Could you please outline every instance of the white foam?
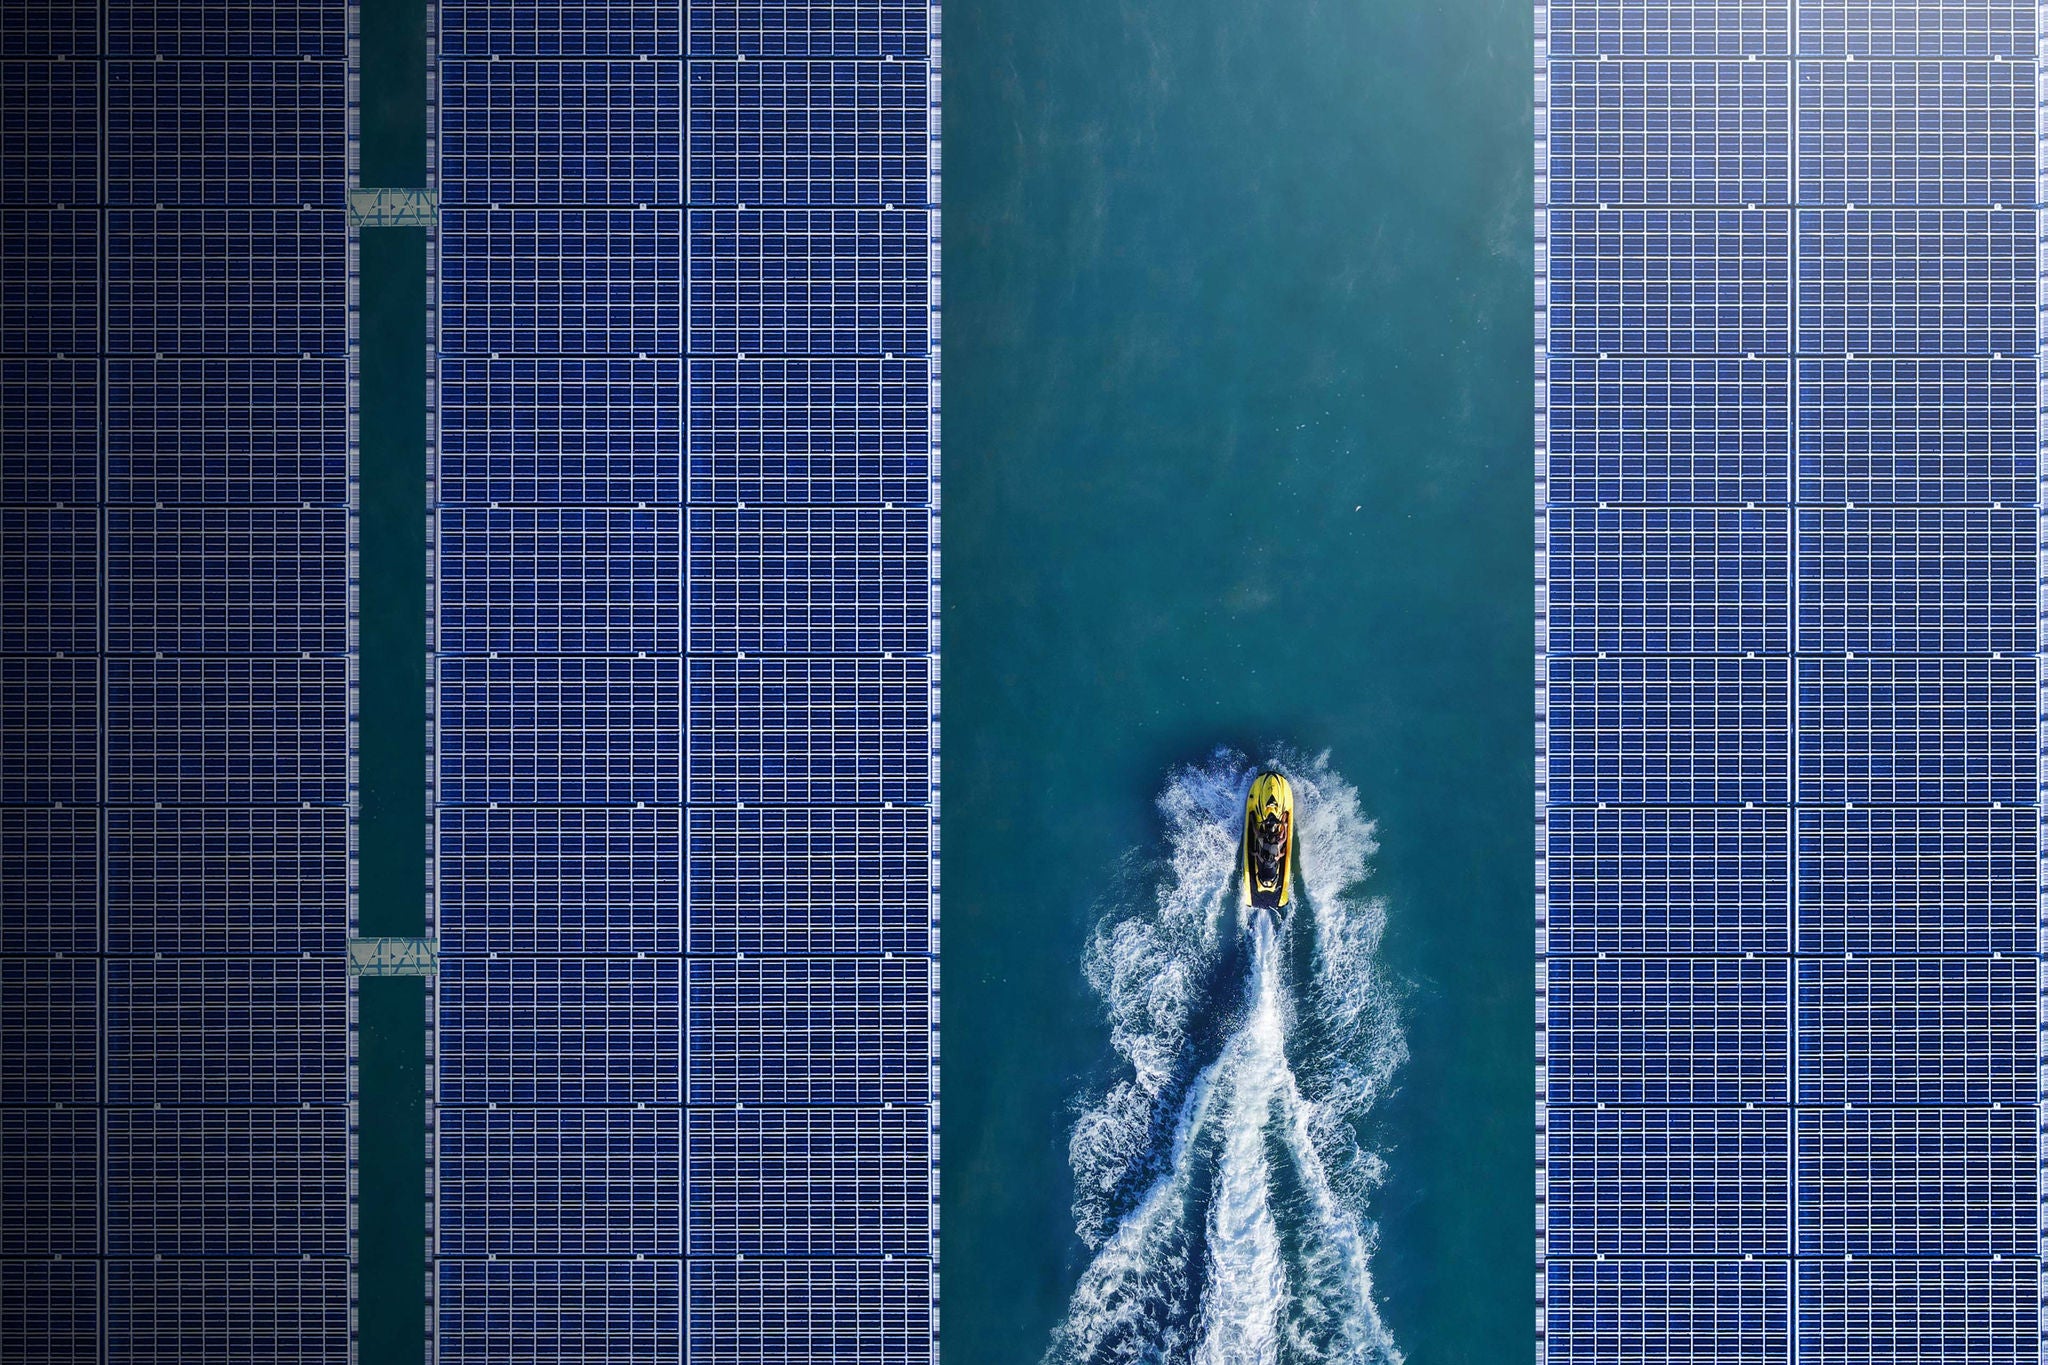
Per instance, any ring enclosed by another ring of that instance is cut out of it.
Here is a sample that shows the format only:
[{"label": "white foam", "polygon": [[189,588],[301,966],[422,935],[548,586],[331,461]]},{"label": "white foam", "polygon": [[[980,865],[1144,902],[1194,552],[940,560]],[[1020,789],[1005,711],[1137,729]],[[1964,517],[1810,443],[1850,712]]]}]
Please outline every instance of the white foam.
[{"label": "white foam", "polygon": [[[1375,1239],[1363,1203],[1384,1165],[1355,1139],[1358,1124],[1405,1054],[1393,1002],[1375,963],[1386,907],[1359,892],[1376,845],[1353,790],[1319,757],[1275,756],[1295,788],[1304,897],[1285,932],[1260,913],[1246,926],[1250,957],[1245,973],[1218,981],[1225,933],[1238,931],[1236,865],[1244,793],[1257,768],[1221,750],[1206,763],[1174,772],[1159,799],[1166,847],[1150,864],[1131,859],[1120,893],[1110,896],[1084,959],[1087,978],[1103,999],[1113,1045],[1129,1070],[1079,1110],[1070,1143],[1077,1229],[1093,1251],[1047,1361],[1254,1365],[1288,1359],[1397,1362],[1401,1359],[1373,1305],[1370,1263]],[[1198,1014],[1227,1017],[1211,1061],[1196,1056],[1189,1031]],[[1305,986],[1290,982],[1291,938],[1306,929],[1315,941]],[[1283,1203],[1275,1192],[1281,1174],[1300,1195]]]}]

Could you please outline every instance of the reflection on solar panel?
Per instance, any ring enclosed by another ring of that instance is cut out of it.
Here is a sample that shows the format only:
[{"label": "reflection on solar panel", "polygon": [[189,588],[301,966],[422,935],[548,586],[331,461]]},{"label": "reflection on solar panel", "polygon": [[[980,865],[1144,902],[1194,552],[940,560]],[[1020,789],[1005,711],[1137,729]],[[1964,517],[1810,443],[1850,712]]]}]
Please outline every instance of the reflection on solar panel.
[{"label": "reflection on solar panel", "polygon": [[355,159],[348,52],[354,6],[334,0],[33,0],[0,16],[0,647],[0,1298],[0,1353],[12,1361],[347,1362],[352,1349],[350,866],[353,601],[351,240],[342,207]]},{"label": "reflection on solar panel", "polygon": [[2037,8],[2030,0],[1540,0],[1537,7],[1539,766],[1538,1361],[2034,1363],[2041,1353],[2040,964],[2039,82]]},{"label": "reflection on solar panel", "polygon": [[[434,462],[435,873],[433,1349],[437,1359],[934,1365],[935,1343],[937,528],[938,16],[924,0],[707,0],[682,6],[456,0],[438,7],[437,399]],[[158,629],[174,605],[200,629],[235,629],[183,578],[149,594]],[[281,624],[305,630],[315,586],[301,582]]]}]

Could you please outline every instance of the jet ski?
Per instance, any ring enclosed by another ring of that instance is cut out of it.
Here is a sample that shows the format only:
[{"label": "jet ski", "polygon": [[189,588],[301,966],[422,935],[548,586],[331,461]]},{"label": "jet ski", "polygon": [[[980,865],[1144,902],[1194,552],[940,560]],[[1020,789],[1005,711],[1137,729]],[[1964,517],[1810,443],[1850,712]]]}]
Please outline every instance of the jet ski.
[{"label": "jet ski", "polygon": [[1259,773],[1251,787],[1247,802],[1242,844],[1243,905],[1248,908],[1285,909],[1290,905],[1294,838],[1292,790],[1286,778],[1275,771]]}]

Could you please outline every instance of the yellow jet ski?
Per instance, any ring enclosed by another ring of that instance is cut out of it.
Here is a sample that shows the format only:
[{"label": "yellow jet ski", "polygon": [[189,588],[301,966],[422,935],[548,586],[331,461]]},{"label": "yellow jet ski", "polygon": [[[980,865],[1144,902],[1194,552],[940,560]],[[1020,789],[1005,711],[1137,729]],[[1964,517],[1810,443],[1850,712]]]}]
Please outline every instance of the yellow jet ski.
[{"label": "yellow jet ski", "polygon": [[1276,771],[1262,772],[1253,783],[1248,797],[1242,843],[1243,906],[1282,910],[1290,904],[1294,837],[1292,791],[1287,779]]}]

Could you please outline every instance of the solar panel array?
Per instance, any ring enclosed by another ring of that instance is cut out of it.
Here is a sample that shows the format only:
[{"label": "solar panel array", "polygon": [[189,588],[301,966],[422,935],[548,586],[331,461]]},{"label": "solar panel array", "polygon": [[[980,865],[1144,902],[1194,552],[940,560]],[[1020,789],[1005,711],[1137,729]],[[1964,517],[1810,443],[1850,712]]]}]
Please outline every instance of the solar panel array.
[{"label": "solar panel array", "polygon": [[704,0],[683,6],[446,0],[437,9],[438,328],[433,510],[435,875],[433,1351],[437,1359],[879,1365],[935,1361],[937,542],[938,11],[923,0]]},{"label": "solar panel array", "polygon": [[2040,945],[2039,21],[2033,0],[1554,1],[1537,5],[1538,961],[1538,1359],[1563,1362],[2037,1362],[2041,1353]]},{"label": "solar panel array", "polygon": [[353,245],[344,210],[355,154],[351,4],[237,0],[198,6],[143,0],[41,0],[0,20],[0,799],[0,1356],[32,1361],[346,1362],[351,1354],[352,998],[345,964],[351,909]]}]

